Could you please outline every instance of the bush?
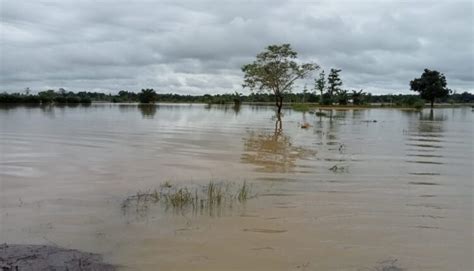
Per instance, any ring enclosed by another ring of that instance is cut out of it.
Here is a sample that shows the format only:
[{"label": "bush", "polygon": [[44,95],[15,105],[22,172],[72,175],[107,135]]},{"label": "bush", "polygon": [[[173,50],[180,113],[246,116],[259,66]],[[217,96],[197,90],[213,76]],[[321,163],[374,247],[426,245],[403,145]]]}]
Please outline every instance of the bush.
[{"label": "bush", "polygon": [[406,107],[415,108],[419,109],[423,108],[425,103],[423,99],[422,99],[418,96],[414,95],[411,95],[403,97],[395,103],[397,105],[395,106]]},{"label": "bush", "polygon": [[70,96],[66,97],[66,102],[69,103],[79,103],[81,101],[79,97],[73,96]]},{"label": "bush", "polygon": [[58,96],[54,97],[53,101],[56,103],[65,103],[67,102],[67,98],[63,96]]},{"label": "bush", "polygon": [[423,109],[423,108],[425,104],[423,100],[421,100],[416,102],[413,104],[413,107],[416,109]]},{"label": "bush", "polygon": [[333,100],[332,96],[328,93],[324,93],[321,100],[321,104],[326,105],[332,105],[334,101]]},{"label": "bush", "polygon": [[297,104],[292,104],[292,109],[296,111],[305,112],[309,111],[310,108],[308,104],[303,104],[299,103]]},{"label": "bush", "polygon": [[91,98],[87,97],[83,97],[80,99],[80,103],[85,104],[90,104],[92,102]]}]

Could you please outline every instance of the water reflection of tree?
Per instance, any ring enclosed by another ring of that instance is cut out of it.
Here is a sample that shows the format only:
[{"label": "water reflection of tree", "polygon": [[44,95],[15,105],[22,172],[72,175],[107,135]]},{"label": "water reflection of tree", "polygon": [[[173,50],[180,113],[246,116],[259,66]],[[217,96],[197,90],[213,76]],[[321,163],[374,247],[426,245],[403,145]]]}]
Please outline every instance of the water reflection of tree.
[{"label": "water reflection of tree", "polygon": [[430,112],[420,112],[420,120],[425,121],[445,121],[447,118],[443,111],[438,111],[435,113],[432,109],[428,111]]},{"label": "water reflection of tree", "polygon": [[445,163],[443,147],[445,147],[444,143],[444,128],[445,118],[442,112],[438,115],[432,110],[425,112],[418,112],[419,116],[411,116],[409,123],[406,139],[407,151],[407,158],[406,162],[413,165],[414,172],[410,173],[416,175],[426,175],[430,176],[439,174],[439,170],[438,166]]},{"label": "water reflection of tree", "polygon": [[157,106],[153,104],[139,104],[138,107],[141,113],[143,118],[152,119],[153,119],[155,114],[156,114],[157,108]]},{"label": "water reflection of tree", "polygon": [[443,132],[443,126],[447,118],[445,112],[432,110],[424,111],[419,111],[407,110],[405,111],[400,111],[409,118],[409,122],[408,132],[416,134],[430,134],[435,133],[431,136],[436,136],[435,134]]},{"label": "water reflection of tree", "polygon": [[340,144],[339,139],[337,135],[339,125],[340,125],[339,121],[345,118],[347,113],[346,111],[336,112],[330,109],[329,110],[320,110],[316,117],[315,127],[314,129],[315,133],[318,137],[321,145],[325,144],[330,146],[332,145],[336,145]]},{"label": "water reflection of tree", "polygon": [[203,107],[207,110],[210,111],[211,109],[214,110],[223,110],[226,114],[231,108],[234,112],[236,116],[237,115],[240,113],[241,105],[242,104],[236,104],[232,105],[228,104],[207,104]]},{"label": "water reflection of tree", "polygon": [[232,108],[233,108],[233,109],[235,113],[235,115],[238,115],[240,113],[241,105],[240,103],[235,103]]},{"label": "water reflection of tree", "polygon": [[250,131],[244,139],[244,152],[241,158],[242,162],[253,164],[259,166],[259,170],[266,172],[292,172],[296,166],[296,162],[299,160],[315,154],[315,152],[301,147],[294,146],[291,140],[291,137],[283,133],[281,119],[277,117],[275,124],[275,128],[273,132],[264,132]]}]

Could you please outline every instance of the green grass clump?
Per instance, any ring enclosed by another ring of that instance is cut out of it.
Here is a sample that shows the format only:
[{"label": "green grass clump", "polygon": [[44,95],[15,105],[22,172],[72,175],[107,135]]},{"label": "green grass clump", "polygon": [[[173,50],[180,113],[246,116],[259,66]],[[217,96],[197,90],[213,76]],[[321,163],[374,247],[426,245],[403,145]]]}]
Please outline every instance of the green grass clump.
[{"label": "green grass clump", "polygon": [[222,184],[217,184],[211,181],[208,186],[207,189],[207,200],[209,205],[219,205],[221,204],[224,197],[223,191],[222,188]]},{"label": "green grass clump", "polygon": [[296,111],[305,112],[309,111],[310,110],[310,106],[307,104],[295,103],[293,104],[292,105],[292,109]]},{"label": "green grass clump", "polygon": [[319,111],[314,113],[316,114],[315,115],[319,117],[323,117],[327,116],[327,113]]},{"label": "green grass clump", "polygon": [[243,202],[247,200],[249,198],[250,194],[250,188],[247,184],[245,180],[243,184],[241,187],[240,186],[238,193],[237,198],[239,202]]},{"label": "green grass clump", "polygon": [[418,101],[416,101],[413,105],[414,108],[419,110],[423,109],[425,105],[424,101],[420,100]]},{"label": "green grass clump", "polygon": [[221,207],[227,206],[232,207],[233,202],[237,201],[241,203],[252,197],[250,193],[250,187],[245,180],[242,185],[237,188],[233,184],[220,182],[218,183],[211,181],[208,185],[201,188],[192,189],[187,187],[179,187],[168,182],[162,183],[159,190],[140,192],[125,199],[122,203],[123,211],[130,210],[130,207],[136,207],[137,212],[147,211],[151,205],[155,205],[159,202],[167,209],[171,208],[176,211],[183,211],[187,209],[191,209],[195,212],[209,210],[211,215],[216,210],[221,210]]},{"label": "green grass clump", "polygon": [[195,202],[193,194],[186,188],[181,188],[176,191],[173,191],[169,193],[164,194],[164,199],[165,203],[173,207],[174,208],[181,209],[190,205],[194,203]]}]

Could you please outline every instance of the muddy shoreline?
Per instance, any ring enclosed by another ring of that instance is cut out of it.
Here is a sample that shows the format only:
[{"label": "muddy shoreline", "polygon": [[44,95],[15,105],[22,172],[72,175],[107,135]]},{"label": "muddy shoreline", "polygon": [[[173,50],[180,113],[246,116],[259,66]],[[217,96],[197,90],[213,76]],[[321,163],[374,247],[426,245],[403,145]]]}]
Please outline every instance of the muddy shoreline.
[{"label": "muddy shoreline", "polygon": [[0,244],[0,267],[2,271],[18,270],[25,271],[59,270],[78,271],[80,270],[85,271],[113,271],[117,270],[116,266],[111,265],[103,262],[101,255],[76,250],[44,245],[4,244]]}]

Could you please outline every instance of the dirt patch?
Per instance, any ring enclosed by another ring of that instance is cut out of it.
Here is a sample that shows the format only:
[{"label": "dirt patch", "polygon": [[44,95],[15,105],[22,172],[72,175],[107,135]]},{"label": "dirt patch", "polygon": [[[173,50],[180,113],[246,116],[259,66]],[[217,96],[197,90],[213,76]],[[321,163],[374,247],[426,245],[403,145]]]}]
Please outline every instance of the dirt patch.
[{"label": "dirt patch", "polygon": [[89,253],[71,249],[66,249],[52,246],[40,245],[14,245],[2,244],[0,247],[0,269],[3,271],[14,271],[18,270],[23,271],[41,271],[45,270],[70,271],[114,271],[118,269],[115,266],[108,264],[102,262],[102,257],[97,254]]}]

